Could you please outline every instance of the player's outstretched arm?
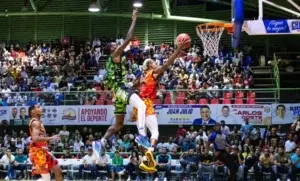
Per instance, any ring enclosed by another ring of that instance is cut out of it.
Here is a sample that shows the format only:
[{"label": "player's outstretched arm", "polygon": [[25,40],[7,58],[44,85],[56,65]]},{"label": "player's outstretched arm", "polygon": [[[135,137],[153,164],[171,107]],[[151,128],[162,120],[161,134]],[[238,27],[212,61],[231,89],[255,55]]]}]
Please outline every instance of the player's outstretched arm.
[{"label": "player's outstretched arm", "polygon": [[155,73],[152,73],[157,75],[157,77],[164,73],[174,62],[178,56],[183,50],[183,47],[186,47],[186,44],[190,43],[190,40],[186,40],[184,41],[180,44],[179,44],[177,49],[174,52],[169,58],[166,63],[162,66],[161,67],[157,67],[157,69],[153,72]]},{"label": "player's outstretched arm", "polygon": [[53,140],[59,139],[59,136],[57,135],[55,135],[51,137],[40,136],[39,134],[40,134],[41,123],[38,121],[33,121],[31,125],[32,127],[32,134],[31,138],[33,142],[47,142]]},{"label": "player's outstretched arm", "polygon": [[123,44],[116,49],[112,55],[113,58],[119,58],[119,56],[121,56],[124,50],[128,45],[132,39],[133,37],[133,35],[135,28],[137,16],[137,12],[138,12],[137,10],[133,10],[132,21],[129,31],[128,31],[126,39],[125,39]]}]

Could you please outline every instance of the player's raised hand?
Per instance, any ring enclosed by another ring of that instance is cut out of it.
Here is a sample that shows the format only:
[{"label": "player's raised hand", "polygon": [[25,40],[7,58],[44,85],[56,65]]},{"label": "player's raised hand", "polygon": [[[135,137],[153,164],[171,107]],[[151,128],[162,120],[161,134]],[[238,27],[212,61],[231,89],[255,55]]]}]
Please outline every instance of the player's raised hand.
[{"label": "player's raised hand", "polygon": [[136,20],[138,11],[137,9],[134,9],[132,15],[132,19],[135,20]]},{"label": "player's raised hand", "polygon": [[190,39],[183,39],[182,41],[177,44],[179,49],[184,50],[190,47],[191,41]]}]

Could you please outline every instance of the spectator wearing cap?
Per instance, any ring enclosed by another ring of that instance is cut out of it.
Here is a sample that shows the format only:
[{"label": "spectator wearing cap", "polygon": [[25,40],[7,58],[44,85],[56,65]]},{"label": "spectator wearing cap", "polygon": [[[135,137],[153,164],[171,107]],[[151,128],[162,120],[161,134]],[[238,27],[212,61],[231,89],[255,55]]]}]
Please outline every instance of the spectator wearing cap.
[{"label": "spectator wearing cap", "polygon": [[[164,146],[164,148],[162,148],[161,154],[160,154],[156,157],[157,167],[157,171],[165,171],[166,173],[165,175],[168,180],[170,180],[171,172],[171,154],[170,156],[167,152],[167,150]],[[156,172],[155,175],[155,181],[158,181],[158,172]]]},{"label": "spectator wearing cap", "polygon": [[121,172],[122,174],[124,170],[123,163],[123,158],[120,154],[119,151],[115,151],[114,157],[113,157],[112,161],[111,174],[112,180],[115,180],[115,174],[118,174],[120,178]]},{"label": "spectator wearing cap", "polygon": [[89,147],[88,150],[88,154],[83,157],[83,165],[82,163],[79,167],[79,174],[80,178],[82,178],[82,174],[83,170],[87,170],[91,171],[93,177],[96,178],[95,170],[95,166],[94,165],[96,161],[96,160],[93,154],[93,150],[92,147]]}]

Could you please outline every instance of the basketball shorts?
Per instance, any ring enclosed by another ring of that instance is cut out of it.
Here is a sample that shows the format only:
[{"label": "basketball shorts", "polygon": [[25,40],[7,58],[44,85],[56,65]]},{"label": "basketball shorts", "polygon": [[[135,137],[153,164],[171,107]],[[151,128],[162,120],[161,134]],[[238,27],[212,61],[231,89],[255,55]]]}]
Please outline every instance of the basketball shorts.
[{"label": "basketball shorts", "polygon": [[47,150],[47,148],[40,147],[36,147],[32,146],[29,151],[29,155],[32,165],[32,175],[37,175],[50,173],[50,170],[55,166],[59,163],[58,162],[54,156]]},{"label": "basketball shorts", "polygon": [[[155,115],[155,110],[153,106],[153,101],[151,99],[145,98],[143,100],[146,106],[146,117],[150,115]],[[133,122],[137,121],[137,110],[138,112],[137,108],[133,108],[132,116],[132,120]]]},{"label": "basketball shorts", "polygon": [[130,96],[133,94],[132,90],[125,87],[117,87],[114,91],[115,100],[114,107],[115,105],[115,109],[114,113],[117,114],[126,114],[126,107],[129,101]]}]

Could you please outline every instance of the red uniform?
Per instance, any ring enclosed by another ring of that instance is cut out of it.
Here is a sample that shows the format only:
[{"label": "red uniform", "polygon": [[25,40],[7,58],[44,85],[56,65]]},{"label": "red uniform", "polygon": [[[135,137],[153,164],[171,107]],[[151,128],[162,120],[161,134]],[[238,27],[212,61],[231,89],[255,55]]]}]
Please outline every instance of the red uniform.
[{"label": "red uniform", "polygon": [[[30,159],[32,163],[32,175],[45,174],[50,173],[50,169],[54,167],[54,166],[58,164],[58,162],[55,158],[48,150],[48,143],[46,142],[35,142],[31,141],[30,145],[29,154]],[[46,131],[43,125],[42,123],[39,135],[46,135]],[[32,130],[31,125],[33,121],[38,121],[40,120],[32,119],[29,124],[30,134],[32,137]]]},{"label": "red uniform", "polygon": [[[151,115],[155,115],[155,111],[153,105],[153,100],[157,99],[156,98],[157,90],[157,83],[155,78],[153,75],[153,71],[151,70],[152,71],[147,71],[145,76],[146,77],[142,78],[142,83],[139,89],[140,93],[139,96],[143,99],[146,106],[146,116]],[[133,110],[133,121],[136,121],[137,119],[137,110],[135,107]]]}]

